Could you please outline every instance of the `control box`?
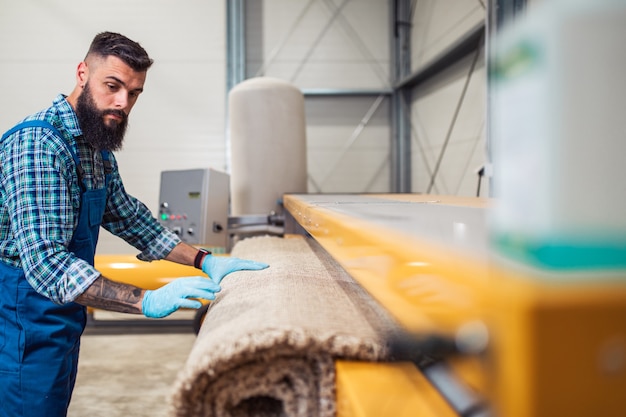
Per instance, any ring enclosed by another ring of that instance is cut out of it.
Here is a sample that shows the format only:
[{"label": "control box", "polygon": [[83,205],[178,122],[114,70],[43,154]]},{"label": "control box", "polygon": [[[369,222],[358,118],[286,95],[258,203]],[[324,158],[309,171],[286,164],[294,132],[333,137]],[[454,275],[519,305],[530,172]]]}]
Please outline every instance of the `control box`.
[{"label": "control box", "polygon": [[182,241],[195,246],[207,247],[215,253],[225,253],[228,243],[228,216],[229,212],[230,178],[228,174],[212,169],[191,169],[183,170],[162,171],[161,176],[158,219],[160,223],[181,237]]}]

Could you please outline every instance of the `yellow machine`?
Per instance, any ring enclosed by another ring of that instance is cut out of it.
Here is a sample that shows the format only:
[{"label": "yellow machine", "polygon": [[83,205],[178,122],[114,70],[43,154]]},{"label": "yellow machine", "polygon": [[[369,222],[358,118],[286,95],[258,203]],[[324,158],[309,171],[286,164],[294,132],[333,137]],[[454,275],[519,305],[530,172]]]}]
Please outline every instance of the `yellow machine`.
[{"label": "yellow machine", "polygon": [[[338,417],[465,416],[539,417],[570,416],[625,416],[626,410],[626,272],[564,282],[541,279],[539,271],[503,260],[489,248],[486,221],[491,202],[487,199],[408,194],[380,195],[286,195],[283,202],[286,210],[285,231],[308,233],[352,275],[416,340],[416,348],[423,348],[419,341],[437,340],[442,343],[428,345],[437,361],[423,365],[408,361],[386,363],[336,362]],[[144,263],[131,256],[99,255],[95,265],[108,277],[148,288],[156,288],[179,276],[196,275],[198,270],[164,261]]]},{"label": "yellow machine", "polygon": [[[116,281],[131,284],[146,289],[153,290],[159,288],[173,280],[180,277],[203,275],[200,271],[191,266],[187,266],[167,261],[142,262],[133,255],[95,255],[95,267],[106,277]],[[169,325],[175,324],[188,325],[197,332],[202,322],[208,302],[205,306],[197,311],[193,319],[179,321],[169,320],[165,323]],[[108,321],[97,319],[96,310],[88,308],[89,323],[94,326],[108,324],[124,325],[135,324],[129,319]],[[142,318],[139,324],[152,324],[152,321]],[[153,324],[160,323],[156,319]]]},{"label": "yellow machine", "polygon": [[142,288],[153,290],[161,287],[176,278],[186,276],[194,276],[199,274],[198,270],[191,266],[182,265],[167,261],[162,261],[144,262],[139,260],[133,255],[97,255],[95,259],[95,267],[105,276],[120,282],[132,284]]},{"label": "yellow machine", "polygon": [[[341,362],[337,364],[337,399],[341,416],[479,416],[490,415],[511,417],[598,416],[625,416],[626,410],[626,272],[613,274],[610,279],[581,279],[565,282],[554,282],[538,279],[536,271],[503,261],[489,249],[487,235],[488,199],[412,195],[289,195],[285,197],[285,207],[299,225],[309,233],[408,330],[417,336],[434,336],[456,342],[459,352],[444,352],[437,372],[408,363],[372,364]],[[459,343],[476,343],[475,350],[464,351]]]}]

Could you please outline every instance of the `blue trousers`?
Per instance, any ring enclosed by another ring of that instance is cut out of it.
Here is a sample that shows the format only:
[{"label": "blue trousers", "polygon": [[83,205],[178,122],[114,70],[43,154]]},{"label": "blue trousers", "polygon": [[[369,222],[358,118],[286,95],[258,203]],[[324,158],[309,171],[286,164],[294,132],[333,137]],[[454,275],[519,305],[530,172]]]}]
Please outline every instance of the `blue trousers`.
[{"label": "blue trousers", "polygon": [[86,308],[75,303],[59,306],[35,292],[25,278],[23,271],[0,263],[0,417],[59,417],[66,416],[76,377],[81,334],[86,322]]}]

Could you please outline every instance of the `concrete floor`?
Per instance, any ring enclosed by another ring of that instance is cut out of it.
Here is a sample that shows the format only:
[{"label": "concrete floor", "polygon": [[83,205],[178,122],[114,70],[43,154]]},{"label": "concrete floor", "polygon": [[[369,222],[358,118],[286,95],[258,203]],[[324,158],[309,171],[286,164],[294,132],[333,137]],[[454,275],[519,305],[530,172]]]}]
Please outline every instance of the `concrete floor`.
[{"label": "concrete floor", "polygon": [[68,413],[68,417],[122,417],[161,417],[166,415],[166,404],[174,380],[179,370],[185,362],[195,340],[191,324],[185,325],[185,321],[191,320],[194,312],[182,311],[172,316],[171,321],[161,320],[158,325],[136,316],[119,315],[103,312],[95,312],[96,324],[88,326],[82,339],[78,375],[75,389]]}]

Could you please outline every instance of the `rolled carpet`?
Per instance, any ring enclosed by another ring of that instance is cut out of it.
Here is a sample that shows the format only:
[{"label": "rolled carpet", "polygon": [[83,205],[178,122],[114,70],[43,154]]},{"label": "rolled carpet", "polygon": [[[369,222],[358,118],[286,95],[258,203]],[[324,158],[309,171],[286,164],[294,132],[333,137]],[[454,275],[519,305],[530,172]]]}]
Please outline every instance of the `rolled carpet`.
[{"label": "rolled carpet", "polygon": [[230,275],[222,281],[222,290],[211,304],[197,339],[175,383],[169,410],[171,416],[184,417],[214,416],[219,417],[305,417],[315,416],[328,417],[336,415],[334,359],[378,361],[389,353],[386,344],[387,336],[396,330],[396,324],[380,306],[329,256],[310,239],[300,237],[286,238],[264,236],[245,239],[236,244],[231,256],[265,262],[271,266],[263,271],[241,271]]}]

